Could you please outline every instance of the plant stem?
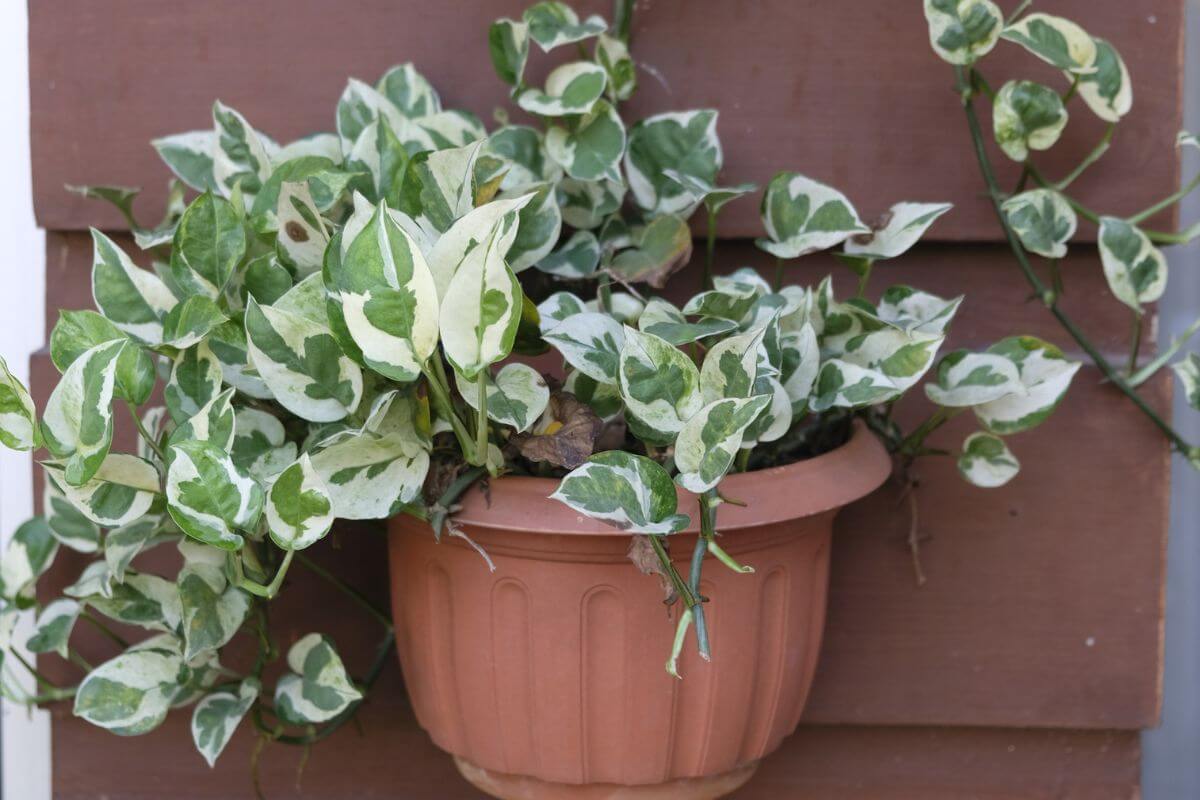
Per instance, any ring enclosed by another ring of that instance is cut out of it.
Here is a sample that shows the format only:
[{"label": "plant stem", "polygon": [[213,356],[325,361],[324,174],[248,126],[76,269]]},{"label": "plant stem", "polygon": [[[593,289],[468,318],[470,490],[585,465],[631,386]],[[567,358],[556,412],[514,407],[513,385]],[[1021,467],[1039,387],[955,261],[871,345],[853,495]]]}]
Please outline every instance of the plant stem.
[{"label": "plant stem", "polygon": [[[1065,177],[1055,185],[1060,192],[1064,191],[1092,165],[1100,159],[1108,150],[1115,131],[1115,123],[1109,123],[1100,141],[1092,151]],[[1026,169],[1030,169],[1028,163]]]},{"label": "plant stem", "polygon": [[1128,363],[1126,373],[1131,376],[1137,371],[1137,362],[1141,344],[1143,320],[1143,313],[1136,311],[1132,311],[1131,338],[1131,343]]},{"label": "plant stem", "polygon": [[609,315],[612,310],[612,303],[611,278],[606,274],[599,279],[597,294],[598,303],[600,310]]},{"label": "plant stem", "polygon": [[1032,4],[1033,0],[1022,0],[1022,1],[1007,18],[1004,23],[1006,27],[1014,23]]},{"label": "plant stem", "polygon": [[932,414],[908,436],[902,441],[897,449],[899,453],[909,456],[915,455],[929,435],[943,425],[963,409],[953,409],[943,406],[938,406]]},{"label": "plant stem", "polygon": [[393,626],[390,616],[378,608],[360,592],[332,574],[321,566],[301,553],[297,553],[297,561],[307,569],[323,579],[345,594],[371,616],[375,619],[386,629],[391,630]]},{"label": "plant stem", "polygon": [[1161,352],[1150,362],[1135,374],[1128,378],[1128,383],[1134,387],[1138,387],[1169,362],[1197,331],[1200,331],[1200,317],[1172,341],[1170,345]]},{"label": "plant stem", "polygon": [[[700,586],[703,561],[706,551],[705,538],[698,535],[691,561],[689,579],[689,588],[694,596],[701,597]],[[698,651],[705,660],[711,660],[711,651],[703,603],[701,602],[694,607],[694,621],[696,629]]]},{"label": "plant stem", "polygon": [[1077,94],[1080,81],[1080,75],[1074,74],[1071,84],[1066,92],[1062,96],[1062,102],[1064,106]]},{"label": "plant stem", "polygon": [[[464,457],[469,462],[474,463],[475,459],[474,443],[465,425],[454,410],[450,397],[448,383],[439,355],[435,353],[422,369],[429,386],[434,404],[440,414],[448,420],[463,452]],[[433,364],[432,370],[428,364]]]},{"label": "plant stem", "polygon": [[748,566],[744,566],[739,563],[720,547],[716,540],[716,520],[717,508],[722,501],[715,487],[704,493],[700,499],[701,539],[705,544],[707,551],[720,561],[724,565],[733,571],[742,574],[753,573],[754,569]]},{"label": "plant stem", "polygon": [[715,255],[717,213],[711,205],[707,205],[707,228],[706,243],[702,290],[706,291],[713,288],[713,270]]},{"label": "plant stem", "polygon": [[656,534],[647,534],[648,538],[668,579],[676,593],[689,611],[700,603],[699,599],[693,594],[688,583],[684,581],[682,577],[674,566],[662,542],[662,535]]},{"label": "plant stem", "polygon": [[147,430],[142,421],[135,405],[130,400],[125,400],[125,404],[129,411],[138,432],[161,462],[166,463],[164,454],[158,443]]},{"label": "plant stem", "polygon": [[865,259],[863,270],[860,274],[857,286],[857,297],[864,298],[873,267],[874,259]]},{"label": "plant stem", "polygon": [[628,45],[630,39],[632,18],[636,5],[636,0],[615,0],[614,9],[614,28],[619,39],[623,42]]},{"label": "plant stem", "polygon": [[735,458],[735,467],[738,472],[746,472],[748,467],[750,456],[751,456],[752,448],[740,448]]},{"label": "plant stem", "polygon": [[477,375],[478,385],[476,427],[476,457],[490,467],[489,449],[488,442],[489,428],[487,412],[487,377],[486,368]]},{"label": "plant stem", "polygon": [[128,641],[126,640],[89,612],[85,610],[79,615],[102,634],[124,650],[130,646]]},{"label": "plant stem", "polygon": [[773,288],[773,292],[778,292],[781,290],[783,283],[784,264],[783,259],[776,257],[775,266],[775,270]]},{"label": "plant stem", "polygon": [[1174,193],[1141,211],[1125,219],[1130,223],[1135,225],[1183,199],[1200,185],[1200,173],[1184,186]]},{"label": "plant stem", "polygon": [[295,555],[295,550],[287,550],[270,584],[264,585],[242,575],[240,558],[235,557],[234,562],[237,575],[237,585],[253,595],[267,599],[273,599],[278,592]]},{"label": "plant stem", "polygon": [[[1191,453],[1195,450],[1133,389],[1090,340],[1058,306],[1056,295],[1044,285],[1033,269],[1024,250],[1007,222],[1001,207],[1002,199],[991,163],[985,148],[983,135],[975,111],[971,86],[962,67],[956,67],[956,76],[977,160],[995,214],[1016,260],[1026,280],[1060,324],[1092,360],[1100,371],[1146,415],[1178,449],[1185,453]],[[1039,178],[1035,170],[1034,177]]]}]

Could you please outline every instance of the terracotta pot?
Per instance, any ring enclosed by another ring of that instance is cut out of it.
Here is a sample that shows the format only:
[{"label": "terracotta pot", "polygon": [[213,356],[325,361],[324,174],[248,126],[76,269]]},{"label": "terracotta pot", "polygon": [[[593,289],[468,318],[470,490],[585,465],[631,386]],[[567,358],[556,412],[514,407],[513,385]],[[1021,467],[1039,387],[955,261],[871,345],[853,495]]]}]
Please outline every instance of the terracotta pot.
[{"label": "terracotta pot", "polygon": [[[724,549],[757,572],[741,576],[708,559],[703,584],[713,655],[711,664],[697,657],[690,633],[677,681],[664,672],[677,612],[664,609],[658,579],[638,573],[625,557],[630,537],[548,498],[558,481],[519,477],[491,481],[490,502],[477,487],[465,495],[456,522],[495,560],[495,573],[459,538],[435,542],[426,524],[405,515],[392,519],[390,533],[392,595],[401,663],[418,721],[438,746],[454,755],[462,775],[482,790],[505,800],[653,798],[717,798],[734,791],[798,724],[814,673],[825,616],[832,522],[839,508],[871,492],[887,478],[891,463],[881,443],[861,425],[846,445],[818,458],[784,467],[730,476],[722,484],[722,493],[747,505],[722,504],[717,519]],[[671,551],[685,575],[697,528],[673,536]],[[695,496],[680,490],[680,507],[698,521]]]}]

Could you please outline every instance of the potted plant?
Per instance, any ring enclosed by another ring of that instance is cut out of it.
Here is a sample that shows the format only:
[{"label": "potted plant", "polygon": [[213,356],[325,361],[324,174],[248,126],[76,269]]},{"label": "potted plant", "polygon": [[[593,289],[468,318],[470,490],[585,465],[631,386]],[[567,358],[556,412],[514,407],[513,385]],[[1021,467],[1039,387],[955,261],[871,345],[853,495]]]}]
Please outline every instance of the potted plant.
[{"label": "potted plant", "polygon": [[[823,624],[832,517],[925,454],[954,455],[965,478],[985,488],[1010,481],[1019,466],[1001,437],[1035,427],[1056,407],[1078,366],[1046,341],[1014,336],[980,352],[938,354],[962,298],[944,299],[904,285],[869,293],[873,265],[904,254],[950,205],[902,202],[869,226],[840,191],[794,172],[779,172],[762,194],[763,249],[778,259],[772,281],[750,268],[713,274],[718,212],[754,186],[721,186],[716,110],[670,111],[626,125],[617,109],[635,88],[626,2],[614,26],[547,1],[490,27],[491,60],[519,107],[543,127],[501,121],[490,134],[472,114],[442,109],[437,91],[409,64],[390,69],[373,85],[351,79],[336,108],[336,130],[280,146],[218,101],[212,129],[165,137],[154,144],[177,177],[165,219],[151,229],[132,216],[133,189],[79,187],[122,208],[150,270],[97,230],[92,281],[97,311],[64,311],[51,334],[50,355],[63,376],[38,416],[26,389],[0,371],[0,440],[10,447],[46,449],[44,514],[18,529],[0,570],[4,632],[22,609],[38,609],[30,650],[68,656],[86,672],[77,686],[54,686],[14,650],[10,658],[40,681],[33,696],[8,681],[7,696],[30,703],[72,699],[76,715],[123,736],[150,732],[176,707],[190,705],[196,746],[211,764],[240,724],[253,724],[264,742],[311,745],[351,719],[396,642],[419,721],[475,785],[500,797],[588,796],[607,784],[635,796],[715,797],[736,789],[797,724],[815,668]],[[272,638],[266,607],[298,564],[339,585],[382,624],[380,657],[357,681],[346,672],[331,637],[316,631],[289,643]],[[303,554],[339,519],[389,519],[394,617],[380,611]],[[785,284],[790,260],[832,247],[858,278],[856,294],[838,300],[830,278],[811,288]],[[702,289],[678,306],[657,292],[692,256],[691,215],[703,206],[708,218]],[[32,590],[61,545],[96,556],[63,596],[41,605]],[[69,639],[78,620],[106,632],[123,651],[97,667],[75,655]],[[955,414],[971,409],[981,425],[956,455],[929,448],[926,437]],[[891,417],[896,401],[933,371],[923,388],[935,410],[908,433]],[[530,53],[565,48],[582,58],[554,67],[540,88],[525,82]],[[140,555],[162,545],[179,549],[183,566],[165,576],[142,570]],[[127,413],[141,438],[136,454],[111,451],[114,414]],[[258,647],[247,664],[221,663],[231,638],[247,628]],[[104,619],[152,633],[131,646]]]}]

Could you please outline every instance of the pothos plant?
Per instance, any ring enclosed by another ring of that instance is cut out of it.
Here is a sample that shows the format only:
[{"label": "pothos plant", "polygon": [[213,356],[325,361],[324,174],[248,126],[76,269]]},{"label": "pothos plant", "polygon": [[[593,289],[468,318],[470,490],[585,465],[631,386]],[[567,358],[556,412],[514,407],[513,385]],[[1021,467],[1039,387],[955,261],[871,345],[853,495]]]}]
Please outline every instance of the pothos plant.
[{"label": "pothos plant", "polygon": [[[1007,18],[992,0],[924,0],[933,50],[953,67],[982,179],[1016,262],[1034,294],[1105,377],[1160,429],[1175,450],[1200,470],[1200,443],[1189,442],[1147,402],[1139,389],[1170,363],[1191,407],[1200,411],[1200,356],[1192,352],[1171,363],[1200,328],[1200,320],[1195,321],[1155,358],[1142,365],[1138,360],[1147,306],[1162,298],[1168,279],[1168,263],[1159,246],[1184,244],[1200,236],[1200,222],[1178,233],[1146,229],[1143,224],[1200,186],[1200,175],[1153,205],[1126,216],[1095,211],[1069,192],[1075,181],[1107,153],[1120,121],[1133,109],[1133,90],[1130,73],[1116,48],[1107,40],[1093,36],[1073,20],[1041,12],[1029,13],[1030,0],[1019,3]],[[1059,267],[1081,219],[1096,227],[1100,266],[1114,298],[1129,308],[1132,340],[1124,364],[1113,364],[1058,303],[1067,290]],[[1046,176],[1035,162],[1035,153],[1054,148],[1070,119],[1069,107],[1076,98],[1105,125],[1098,142],[1072,169],[1056,181]],[[979,62],[1002,41],[1012,43],[1062,73],[1064,86],[1060,89],[1029,80],[1009,80],[996,90],[985,79]],[[994,141],[1006,158],[1022,166],[1015,186],[1007,192],[1001,187],[975,106],[990,103]],[[1183,130],[1176,138],[1177,146],[1200,147],[1197,136]]]},{"label": "pothos plant", "polygon": [[[85,672],[77,686],[55,686],[13,649],[4,668],[25,667],[40,685],[32,695],[7,680],[6,695],[30,703],[73,698],[75,714],[118,735],[146,734],[174,708],[191,704],[195,744],[212,764],[245,716],[264,740],[304,746],[325,737],[353,715],[392,650],[389,616],[304,555],[340,519],[378,519],[405,512],[430,520],[432,535],[466,536],[452,521],[456,498],[475,481],[505,474],[561,477],[554,499],[633,534],[632,561],[658,576],[679,612],[670,673],[691,629],[703,656],[710,655],[700,578],[706,555],[747,573],[718,543],[723,476],[810,457],[844,443],[855,418],[865,418],[902,462],[935,451],[925,438],[948,418],[969,408],[980,423],[956,455],[961,474],[980,487],[1000,486],[1019,469],[1003,437],[1035,427],[1054,410],[1079,365],[1032,336],[1005,339],[984,350],[938,354],[962,297],[946,299],[900,284],[868,299],[871,267],[904,254],[950,205],[898,202],[876,225],[866,225],[842,192],[793,171],[776,174],[762,194],[763,249],[780,260],[773,284],[750,268],[712,275],[716,222],[722,208],[755,187],[722,185],[716,110],[673,111],[626,124],[618,109],[635,88],[636,69],[627,47],[628,7],[616,27],[547,1],[490,27],[491,59],[519,107],[540,125],[502,123],[490,132],[470,113],[444,109],[434,87],[409,63],[389,70],[373,84],[351,79],[336,107],[335,130],[280,146],[220,101],[213,106],[213,129],[168,136],[153,143],[177,177],[162,224],[143,228],[132,213],[134,189],[81,187],[123,210],[147,270],[106,234],[94,230],[93,294],[97,310],[64,311],[50,336],[50,355],[63,376],[38,416],[28,393],[5,369],[0,384],[0,438],[9,447],[46,449],[44,513],[17,529],[0,571],[4,633],[24,608],[38,612],[29,650],[67,656]],[[329,636],[314,631],[287,645],[284,665],[265,609],[297,564],[336,584],[382,624],[384,636],[369,672],[352,680]],[[838,300],[829,277],[813,287],[784,284],[792,260],[834,247],[859,277],[857,295]],[[693,252],[689,218],[703,206],[707,222],[704,289],[679,307],[656,293]],[[62,596],[42,605],[33,589],[61,546],[95,557]],[[672,563],[668,543],[690,520],[677,506],[677,484],[695,495],[701,530],[686,578]],[[106,634],[123,652],[100,665],[89,664],[71,648],[71,633],[80,620]],[[923,388],[935,410],[908,434],[891,417],[895,402],[933,370]],[[526,83],[530,54],[564,48],[583,57],[552,69],[541,87]],[[157,547],[176,547],[183,566],[165,575],[142,567],[141,555]],[[140,437],[135,454],[111,451],[115,414],[127,414]],[[152,636],[131,645],[108,622],[148,630]],[[545,376],[525,358],[548,352]]]}]

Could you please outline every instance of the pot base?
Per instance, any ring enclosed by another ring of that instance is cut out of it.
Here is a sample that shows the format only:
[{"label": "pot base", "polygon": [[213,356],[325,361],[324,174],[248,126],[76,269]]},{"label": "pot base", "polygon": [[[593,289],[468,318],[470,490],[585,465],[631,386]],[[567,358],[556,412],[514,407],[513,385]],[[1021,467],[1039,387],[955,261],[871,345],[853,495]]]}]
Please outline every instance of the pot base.
[{"label": "pot base", "polygon": [[718,775],[678,779],[658,784],[636,785],[604,784],[569,784],[546,781],[533,777],[488,771],[456,755],[454,761],[461,775],[478,789],[501,800],[716,800],[732,793],[748,782],[757,769],[759,762],[755,761],[737,767],[733,770]]}]

